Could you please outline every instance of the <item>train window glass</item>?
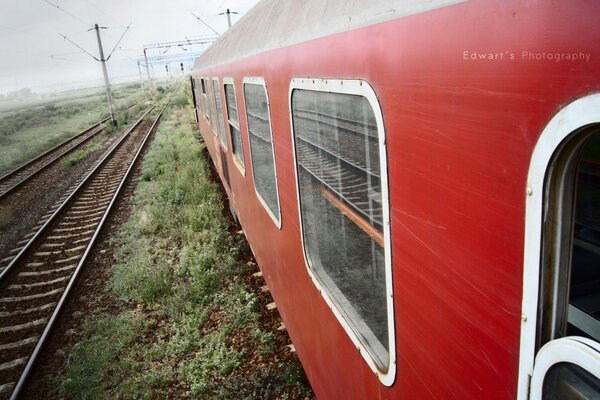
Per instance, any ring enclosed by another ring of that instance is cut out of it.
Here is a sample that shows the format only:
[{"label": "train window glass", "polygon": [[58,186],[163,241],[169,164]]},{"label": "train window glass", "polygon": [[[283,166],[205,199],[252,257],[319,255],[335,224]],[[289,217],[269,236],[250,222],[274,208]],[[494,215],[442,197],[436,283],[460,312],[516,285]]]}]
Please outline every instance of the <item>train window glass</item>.
[{"label": "train window glass", "polygon": [[597,399],[600,392],[600,380],[589,372],[575,364],[566,362],[562,362],[554,365],[549,369],[544,379],[542,400],[588,400]]},{"label": "train window glass", "polygon": [[215,124],[222,144],[225,149],[227,148],[226,134],[225,131],[223,113],[221,98],[220,89],[218,79],[213,79],[214,100],[215,98],[216,112],[215,117],[218,121]]},{"label": "train window glass", "polygon": [[372,102],[362,95],[350,93],[336,93],[323,90],[293,89],[291,100],[291,107],[304,249],[309,268],[359,340],[365,347],[375,362],[377,369],[386,371],[390,367],[391,307],[391,266],[390,261],[387,194],[387,181],[385,176],[385,154],[383,142],[384,129],[379,129]]},{"label": "train window glass", "polygon": [[205,84],[205,79],[201,77],[200,82],[200,93],[201,91],[200,97],[200,101],[203,115],[208,119],[207,101],[206,89]]},{"label": "train window glass", "polygon": [[565,336],[582,336],[599,341],[600,337],[600,206],[600,129],[580,135],[581,139],[574,139],[564,148],[556,162],[548,186],[548,216],[545,220],[545,256],[542,275],[541,301],[542,305],[538,341],[538,348],[548,341]]},{"label": "train window glass", "polygon": [[247,78],[244,81],[244,94],[246,114],[248,128],[253,178],[258,196],[274,221],[280,227],[281,221],[274,155],[268,99],[266,89],[262,80]]},{"label": "train window glass", "polygon": [[197,79],[192,77],[191,77],[190,81],[193,98],[193,102],[194,106],[196,109],[200,107],[199,106],[197,99],[198,99],[198,86]]},{"label": "train window glass", "polygon": [[245,165],[244,160],[240,127],[239,122],[239,116],[236,99],[235,90],[233,83],[225,83],[224,87],[227,110],[228,121],[232,145],[232,151],[234,158],[239,164],[243,170]]},{"label": "train window glass", "polygon": [[205,116],[204,104],[203,106],[201,88],[200,79],[196,79],[195,88],[197,106],[200,111],[201,115]]},{"label": "train window glass", "polygon": [[208,88],[207,93],[207,104],[209,120],[214,134],[215,136],[218,134],[215,115],[216,114],[215,109],[214,93],[211,87],[211,81],[207,79],[207,84]]}]

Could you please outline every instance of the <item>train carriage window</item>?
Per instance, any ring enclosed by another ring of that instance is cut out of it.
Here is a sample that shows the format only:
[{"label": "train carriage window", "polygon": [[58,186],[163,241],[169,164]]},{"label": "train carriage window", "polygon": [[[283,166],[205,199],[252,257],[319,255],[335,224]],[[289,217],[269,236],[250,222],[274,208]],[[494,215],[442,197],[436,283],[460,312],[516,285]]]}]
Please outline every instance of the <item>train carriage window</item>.
[{"label": "train carriage window", "polygon": [[244,78],[244,96],[249,138],[253,177],[257,193],[259,198],[276,224],[281,227],[281,220],[276,173],[268,99],[265,85],[261,78]]},{"label": "train carriage window", "polygon": [[[551,347],[562,340],[590,340],[597,344],[600,339],[600,128],[592,127],[575,133],[572,138],[562,145],[550,167],[545,186],[545,195],[546,202],[543,231],[543,237],[536,351],[541,351],[542,346]],[[550,369],[545,377],[542,399],[588,400],[600,398],[600,379],[577,365],[562,363]]]},{"label": "train carriage window", "polygon": [[209,118],[207,103],[208,103],[207,98],[207,94],[205,80],[206,79],[202,78],[200,80],[200,90],[201,92],[200,97],[200,101],[203,114],[205,118]]},{"label": "train carriage window", "polygon": [[558,337],[577,335],[600,341],[600,129],[586,134],[585,138],[568,143],[555,163],[547,185],[548,213],[545,223],[544,257],[542,271],[541,304],[541,322],[538,338],[539,346]]},{"label": "train carriage window", "polygon": [[216,126],[216,132],[218,132],[221,142],[224,148],[227,149],[226,133],[225,132],[223,113],[221,98],[219,83],[218,79],[214,78],[213,81],[213,87],[216,110],[215,118],[218,120],[215,124]]},{"label": "train carriage window", "polygon": [[387,185],[382,120],[378,123],[375,110],[381,115],[373,92],[370,100],[362,94],[368,85],[363,82],[356,83],[357,94],[348,88],[353,81],[344,81],[345,85],[338,88],[351,93],[329,92],[336,82],[329,80],[325,89],[312,91],[309,84],[307,88],[293,88],[291,106],[303,240],[308,266],[353,333],[370,354],[378,371],[387,371],[390,367],[390,349],[393,345],[391,313],[391,269],[387,196]]},{"label": "train carriage window", "polygon": [[224,87],[228,121],[232,145],[232,151],[234,158],[239,164],[243,170],[245,166],[244,159],[239,121],[239,116],[234,86],[232,81],[225,83]]},{"label": "train carriage window", "polygon": [[216,137],[218,134],[218,130],[217,130],[215,114],[216,114],[215,107],[214,94],[210,80],[207,80],[207,104],[209,120],[211,126],[214,134]]}]

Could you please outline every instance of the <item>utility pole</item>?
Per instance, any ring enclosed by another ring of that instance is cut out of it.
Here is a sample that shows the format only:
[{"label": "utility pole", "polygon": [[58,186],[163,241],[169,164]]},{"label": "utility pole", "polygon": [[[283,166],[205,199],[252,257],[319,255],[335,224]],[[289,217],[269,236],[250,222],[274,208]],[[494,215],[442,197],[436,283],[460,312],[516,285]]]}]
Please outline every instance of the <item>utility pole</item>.
[{"label": "utility pole", "polygon": [[80,46],[64,35],[59,33],[63,38],[97,61],[101,62],[102,66],[108,101],[109,103],[109,109],[112,123],[116,123],[115,114],[113,103],[112,95],[106,67],[106,62],[110,59],[112,55],[130,27],[131,24],[127,26],[125,30],[107,57],[105,59],[104,55],[99,29],[108,29],[105,27],[99,27],[97,23],[91,28],[87,31],[96,30],[97,39],[98,43],[100,59],[95,56]]},{"label": "utility pole", "polygon": [[143,79],[141,71],[140,62],[141,61],[137,60],[138,71],[140,80],[140,90],[144,91],[143,83]]},{"label": "utility pole", "polygon": [[148,48],[144,47],[144,56],[146,65],[146,69],[148,80],[150,90],[152,89],[153,85],[153,83],[150,77],[150,69],[149,71],[150,66],[148,62],[147,53],[147,49]]},{"label": "utility pole", "polygon": [[116,122],[111,91],[110,86],[108,75],[106,67],[106,61],[104,57],[104,54],[100,36],[98,24],[94,24],[94,29],[96,30],[97,38],[99,49],[100,59],[102,66],[107,95],[108,100],[111,120],[114,125]]}]

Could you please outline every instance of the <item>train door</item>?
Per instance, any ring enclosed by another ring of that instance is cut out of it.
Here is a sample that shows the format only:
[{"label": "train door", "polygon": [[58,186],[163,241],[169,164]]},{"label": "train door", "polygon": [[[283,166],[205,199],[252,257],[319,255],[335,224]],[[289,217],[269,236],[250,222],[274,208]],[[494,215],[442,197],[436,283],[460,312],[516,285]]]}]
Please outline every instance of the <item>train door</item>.
[{"label": "train door", "polygon": [[533,154],[528,179],[527,196],[523,319],[519,385],[519,399],[544,400],[585,400],[600,399],[600,95],[592,95],[570,104],[552,119],[540,137]]}]

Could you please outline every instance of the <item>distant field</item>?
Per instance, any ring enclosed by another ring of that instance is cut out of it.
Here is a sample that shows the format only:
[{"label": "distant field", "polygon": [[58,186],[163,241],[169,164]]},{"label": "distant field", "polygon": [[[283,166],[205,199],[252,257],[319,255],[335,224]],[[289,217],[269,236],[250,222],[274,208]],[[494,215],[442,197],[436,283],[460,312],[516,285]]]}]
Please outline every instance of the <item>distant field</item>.
[{"label": "distant field", "polygon": [[[72,91],[61,96],[30,100],[21,102],[0,103],[0,175],[70,137],[103,118],[109,115],[105,91],[97,89],[84,89],[77,91]],[[117,108],[125,107],[134,102],[142,99],[144,95],[136,84],[116,86],[113,91],[113,95]]]}]

